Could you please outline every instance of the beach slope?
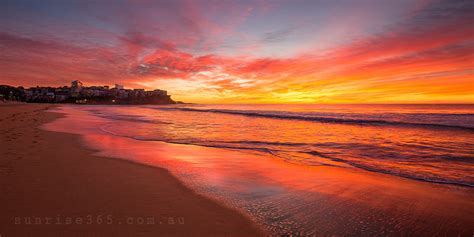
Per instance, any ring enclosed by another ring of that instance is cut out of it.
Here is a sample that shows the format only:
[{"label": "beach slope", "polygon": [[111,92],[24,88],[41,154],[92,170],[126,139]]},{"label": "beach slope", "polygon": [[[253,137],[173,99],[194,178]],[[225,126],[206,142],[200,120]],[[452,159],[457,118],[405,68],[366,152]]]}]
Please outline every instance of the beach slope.
[{"label": "beach slope", "polygon": [[0,108],[1,153],[0,158],[0,236],[196,236],[257,236],[265,234],[247,218],[235,211],[222,206],[189,190],[166,170],[133,163],[121,160],[95,157],[93,152],[80,146],[79,137],[75,135],[45,131],[38,128],[43,124],[58,118],[59,114],[44,112],[53,105],[33,104],[2,104]]}]

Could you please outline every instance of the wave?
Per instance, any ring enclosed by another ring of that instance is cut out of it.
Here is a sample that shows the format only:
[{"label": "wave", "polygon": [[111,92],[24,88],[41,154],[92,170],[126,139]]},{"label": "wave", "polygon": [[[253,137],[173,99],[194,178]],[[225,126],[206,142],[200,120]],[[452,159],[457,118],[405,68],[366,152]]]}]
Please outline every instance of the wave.
[{"label": "wave", "polygon": [[[465,182],[457,180],[451,180],[443,178],[439,178],[424,176],[414,173],[409,173],[405,171],[396,171],[368,165],[354,161],[344,159],[331,156],[317,151],[313,150],[311,151],[300,151],[300,153],[305,153],[320,158],[347,165],[350,167],[361,169],[366,171],[386,174],[421,181],[432,183],[453,185],[473,188],[474,184],[469,182]],[[253,150],[269,154],[281,158],[290,163],[296,163],[291,159],[284,159],[284,157],[278,154],[281,152],[291,152],[289,151],[257,147],[227,146],[229,145],[205,143],[194,141],[186,141],[147,139],[135,137],[133,138],[137,140],[148,141],[159,141],[169,143],[185,145],[193,145],[225,149],[240,150]],[[295,145],[294,143],[277,143],[253,141],[238,141],[241,143],[265,144],[282,145],[282,144]],[[319,166],[329,166],[343,168],[347,168],[348,166],[317,162],[317,165],[307,164],[304,165]],[[222,142],[225,143],[238,143],[236,142]],[[462,158],[464,162],[465,157]]]},{"label": "wave", "polygon": [[166,122],[155,119],[150,119],[146,117],[142,116],[134,115],[110,115],[98,113],[97,112],[97,116],[103,118],[108,119],[121,121],[138,122],[144,123],[159,124],[173,124],[170,122]]},{"label": "wave", "polygon": [[[336,163],[329,163],[321,161],[317,161],[311,160],[311,163],[304,162],[304,165],[317,166],[330,166],[342,168],[346,168],[351,167],[373,172],[386,174],[433,183],[453,185],[474,188],[474,183],[446,178],[443,178],[436,175],[422,175],[401,170],[396,170],[386,169],[382,167],[376,167],[361,161],[340,158],[324,152],[316,151],[317,147],[338,147],[342,144],[332,143],[315,144],[309,143],[275,142],[261,141],[213,141],[194,139],[178,139],[156,138],[150,138],[138,136],[133,136],[121,135],[111,131],[105,125],[99,129],[114,136],[120,136],[142,141],[156,141],[174,144],[199,146],[226,149],[245,151],[254,151],[263,153],[280,158],[287,162],[291,163],[302,164],[288,156],[290,153],[297,154],[305,154]],[[438,157],[441,159],[453,160],[465,162],[472,162],[472,157],[460,157],[451,156],[447,157]],[[292,150],[287,150],[283,147],[297,147],[298,151]],[[351,147],[356,147],[358,144],[352,144]]]},{"label": "wave", "polygon": [[[285,112],[271,111],[248,111],[238,110],[216,109],[205,109],[183,108],[154,108],[160,110],[175,110],[192,112],[211,113],[215,113],[237,115],[253,117],[259,117],[276,119],[297,120],[318,122],[327,123],[355,124],[358,125],[379,125],[402,126],[414,126],[438,128],[443,128],[460,129],[474,131],[474,127],[459,125],[446,124],[432,123],[396,121],[375,119],[358,119],[342,118],[318,116],[305,114],[301,114]],[[471,116],[471,114],[451,114],[451,116]],[[438,115],[446,116],[443,113]]]}]

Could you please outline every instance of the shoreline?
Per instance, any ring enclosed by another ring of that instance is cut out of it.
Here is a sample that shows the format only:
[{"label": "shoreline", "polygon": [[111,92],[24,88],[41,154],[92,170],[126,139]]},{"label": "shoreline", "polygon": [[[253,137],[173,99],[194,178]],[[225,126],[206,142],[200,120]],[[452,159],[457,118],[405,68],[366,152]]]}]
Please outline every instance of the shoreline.
[{"label": "shoreline", "polygon": [[[107,126],[118,125],[126,129],[133,128],[133,122],[104,118],[87,109],[77,109],[73,106],[63,106],[56,111],[67,116],[47,125],[45,129],[82,135],[82,141],[87,147],[98,151],[99,156],[121,159],[166,169],[188,187],[198,193],[245,213],[262,226],[270,233],[277,236],[293,233],[322,236],[333,235],[339,236],[352,235],[370,236],[382,233],[421,236],[451,235],[470,236],[473,231],[474,190],[466,187],[436,184],[380,173],[357,169],[321,166],[307,166],[285,162],[270,156],[260,155],[204,146],[175,144],[157,141],[145,141],[131,137],[107,132]],[[147,113],[146,109],[131,112]]]},{"label": "shoreline", "polygon": [[38,236],[87,236],[98,235],[147,236],[160,234],[173,236],[202,235],[261,236],[266,234],[263,229],[239,212],[224,206],[189,189],[165,169],[133,162],[105,157],[98,157],[93,150],[84,147],[80,141],[80,135],[69,134],[44,130],[39,127],[61,117],[58,113],[45,112],[45,110],[58,105],[34,104],[2,104],[0,108],[2,112],[0,119],[3,137],[2,144],[4,148],[0,165],[2,176],[0,202],[2,213],[0,217],[0,234],[7,236],[33,235]]},{"label": "shoreline", "polygon": [[[82,228],[104,231],[99,235],[152,235],[155,229],[157,233],[167,235],[229,235],[236,236],[279,235],[298,233],[323,236],[356,234],[361,235],[393,234],[412,235],[448,235],[471,236],[473,223],[474,190],[466,187],[430,183],[386,174],[356,169],[345,169],[338,167],[313,167],[287,163],[273,158],[234,151],[192,145],[172,144],[156,141],[144,141],[108,134],[98,128],[108,123],[106,119],[93,116],[86,110],[77,110],[72,107],[57,107],[53,105],[41,105],[58,109],[41,114],[49,121],[37,121],[35,129],[45,132],[46,144],[39,144],[40,147],[60,146],[63,141],[70,140],[70,146],[59,148],[60,152],[75,156],[85,153],[71,165],[61,159],[53,160],[57,167],[75,168],[59,172],[59,177],[68,179],[81,178],[87,185],[83,187],[90,190],[89,184],[95,187],[92,197],[83,197],[84,188],[73,187],[74,194],[66,195],[70,198],[88,200],[84,202],[71,201],[67,203],[82,203],[81,212],[93,216],[94,222],[99,216],[102,222],[108,222],[110,214],[113,221],[126,221],[125,217],[136,217],[132,221],[146,222],[151,210],[159,210],[155,219],[167,222],[167,217],[173,217],[174,225],[145,226],[136,224],[115,226],[124,230],[118,232],[103,230],[104,225],[64,225],[68,218],[80,216],[87,222],[87,216],[67,213],[59,216],[57,212],[39,216],[25,215],[34,221],[37,216],[44,222],[46,216],[61,223],[57,225],[17,225],[31,231],[22,233],[34,234],[32,229],[77,228],[73,231],[61,233],[69,235],[78,231],[81,235],[90,235],[95,232],[81,233]],[[191,193],[198,199],[185,199],[184,203],[201,205],[199,198],[211,203],[211,210],[227,209],[231,215],[237,215],[238,224],[226,223],[228,214],[219,216],[206,226],[178,226],[183,216],[185,225],[190,218],[197,218],[202,221],[203,215],[194,207],[171,208],[164,205],[169,203],[178,204],[176,197],[183,198],[174,191],[154,207],[155,199],[148,196],[157,191],[161,199],[163,192],[155,190],[156,186],[164,185],[148,179],[136,179],[137,169],[149,177],[164,177],[156,180],[171,180],[167,190],[181,188],[184,193]],[[117,200],[113,197],[106,197],[101,206],[96,203],[89,203],[91,198],[97,197],[101,187],[119,197],[125,196],[124,200]],[[191,212],[191,217],[175,212],[180,208]],[[83,177],[84,167],[93,167],[88,177]],[[45,191],[58,193],[57,187],[49,186]],[[231,230],[242,226],[249,229],[238,232]],[[36,171],[40,166],[33,161],[31,169]],[[224,229],[218,234],[212,224]],[[135,210],[137,201],[146,203]],[[120,167],[128,172],[117,172],[115,167]],[[35,205],[32,200],[23,200],[30,205]],[[33,120],[41,120],[39,116],[30,116]],[[206,232],[196,232],[196,228],[203,228]],[[23,112],[20,106],[9,106]],[[97,212],[84,212],[84,207]],[[1,187],[9,187],[0,181]],[[117,213],[106,212],[118,209]],[[44,194],[48,199],[52,194]]]}]

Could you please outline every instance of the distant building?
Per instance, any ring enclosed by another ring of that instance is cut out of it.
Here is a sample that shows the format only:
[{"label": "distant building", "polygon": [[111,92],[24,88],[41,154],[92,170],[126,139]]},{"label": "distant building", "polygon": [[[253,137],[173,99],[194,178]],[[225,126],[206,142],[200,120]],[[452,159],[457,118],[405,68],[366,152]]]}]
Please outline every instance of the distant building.
[{"label": "distant building", "polygon": [[63,102],[67,100],[69,97],[68,95],[60,94],[56,94],[54,98],[56,99],[54,101],[57,103]]},{"label": "distant building", "polygon": [[159,96],[167,96],[167,91],[165,90],[156,89],[150,93],[154,94],[152,95]]},{"label": "distant building", "polygon": [[23,101],[33,103],[66,103],[89,104],[175,104],[176,102],[172,100],[170,95],[168,95],[166,91],[157,89],[152,91],[147,91],[144,89],[126,89],[121,85],[116,84],[114,88],[111,89],[107,86],[94,86],[84,87],[81,81],[76,80],[76,81],[71,82],[71,87],[66,86],[60,87],[43,87],[37,86],[26,89],[22,87],[14,87],[6,85],[0,85],[0,100]]}]

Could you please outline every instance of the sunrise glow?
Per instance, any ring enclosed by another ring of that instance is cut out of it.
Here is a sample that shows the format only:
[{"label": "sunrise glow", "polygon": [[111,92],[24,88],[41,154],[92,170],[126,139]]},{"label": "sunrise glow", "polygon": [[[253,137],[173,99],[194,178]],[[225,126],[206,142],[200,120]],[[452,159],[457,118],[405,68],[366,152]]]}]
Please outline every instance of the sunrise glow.
[{"label": "sunrise glow", "polygon": [[0,0],[0,211],[0,236],[245,236],[474,236],[474,0]]},{"label": "sunrise glow", "polygon": [[112,85],[119,82],[129,88],[165,89],[177,100],[198,103],[474,103],[474,18],[472,1],[411,0],[407,1],[308,1],[304,4],[293,4],[289,1],[180,1],[124,1],[111,4],[107,1],[78,1],[68,2],[56,1],[52,4],[23,4],[19,1],[2,2],[0,21],[0,58],[1,84],[29,86],[44,85],[67,85],[73,80],[81,80],[86,84]]}]

